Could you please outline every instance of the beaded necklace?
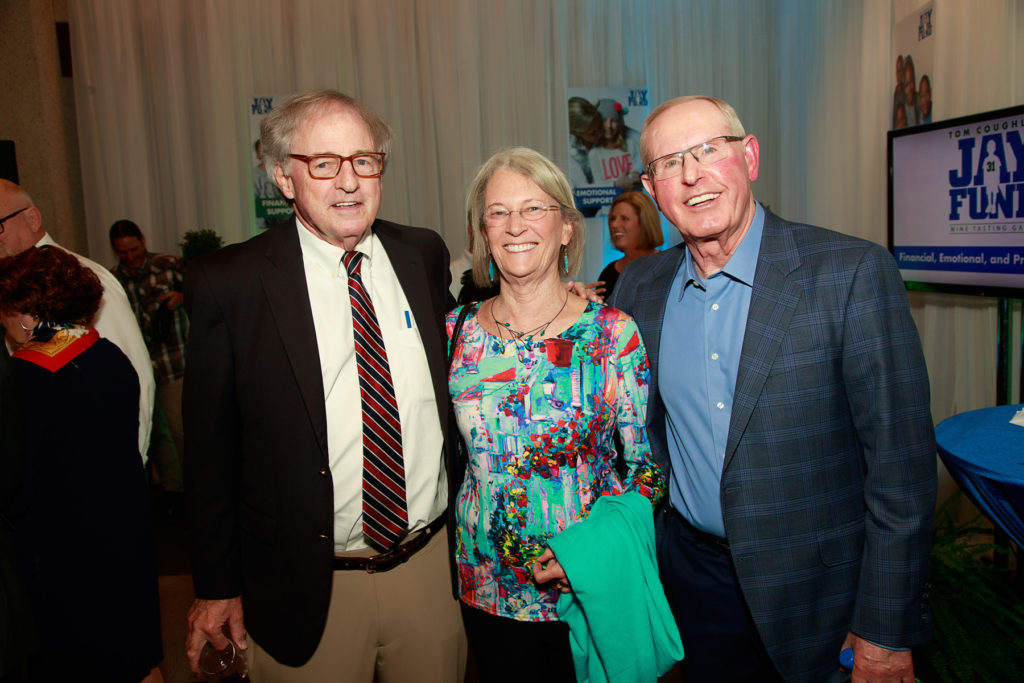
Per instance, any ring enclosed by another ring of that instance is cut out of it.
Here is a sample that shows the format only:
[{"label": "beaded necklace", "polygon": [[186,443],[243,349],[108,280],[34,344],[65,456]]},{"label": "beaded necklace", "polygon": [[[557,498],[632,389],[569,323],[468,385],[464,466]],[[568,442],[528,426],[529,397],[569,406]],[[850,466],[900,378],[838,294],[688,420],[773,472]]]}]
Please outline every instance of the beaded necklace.
[{"label": "beaded necklace", "polygon": [[514,345],[520,362],[526,363],[526,346],[536,337],[543,337],[551,323],[560,315],[567,305],[568,297],[567,291],[562,305],[552,318],[534,328],[522,331],[511,328],[510,322],[499,321],[494,314],[494,301],[491,302],[490,311],[492,319],[499,332],[499,339],[502,335],[502,329],[506,332]]},{"label": "beaded necklace", "polygon": [[516,330],[510,326],[510,323],[497,320],[494,314],[494,301],[491,302],[490,310],[493,321],[500,331],[502,327],[509,333],[510,338],[518,341],[525,342],[532,341],[534,336],[539,336],[543,337],[546,332],[548,327],[561,313],[566,308],[568,297],[568,291],[562,305],[552,318],[545,322],[533,328],[523,331]]}]

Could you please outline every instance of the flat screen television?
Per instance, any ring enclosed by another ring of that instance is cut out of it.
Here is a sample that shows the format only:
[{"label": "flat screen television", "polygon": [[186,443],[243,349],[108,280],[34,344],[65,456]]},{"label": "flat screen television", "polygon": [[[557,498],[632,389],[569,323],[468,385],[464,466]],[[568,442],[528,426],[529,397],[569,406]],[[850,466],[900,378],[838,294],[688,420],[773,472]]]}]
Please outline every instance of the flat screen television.
[{"label": "flat screen television", "polygon": [[995,111],[890,131],[888,135],[888,243],[908,289],[1024,299],[1024,105]]}]

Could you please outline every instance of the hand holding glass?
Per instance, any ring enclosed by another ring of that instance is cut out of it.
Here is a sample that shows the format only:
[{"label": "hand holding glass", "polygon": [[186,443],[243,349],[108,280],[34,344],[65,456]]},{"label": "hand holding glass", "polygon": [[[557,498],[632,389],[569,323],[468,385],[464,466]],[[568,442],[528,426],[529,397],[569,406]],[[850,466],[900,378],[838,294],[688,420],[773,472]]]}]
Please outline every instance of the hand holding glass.
[{"label": "hand holding glass", "polygon": [[249,683],[247,660],[244,651],[237,649],[232,641],[228,641],[228,645],[223,649],[217,650],[208,642],[204,645],[199,658],[199,669],[205,680],[212,683],[221,682],[228,682]]}]

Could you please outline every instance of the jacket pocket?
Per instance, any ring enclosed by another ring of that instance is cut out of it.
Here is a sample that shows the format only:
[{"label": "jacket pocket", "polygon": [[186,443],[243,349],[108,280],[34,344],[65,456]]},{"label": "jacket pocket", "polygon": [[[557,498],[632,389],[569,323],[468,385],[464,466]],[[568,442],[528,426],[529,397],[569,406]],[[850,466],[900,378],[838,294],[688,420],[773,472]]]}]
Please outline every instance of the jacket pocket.
[{"label": "jacket pocket", "polygon": [[864,520],[855,520],[842,525],[822,530],[818,534],[818,546],[820,558],[823,564],[830,567],[837,566],[860,560],[863,554],[864,536]]}]

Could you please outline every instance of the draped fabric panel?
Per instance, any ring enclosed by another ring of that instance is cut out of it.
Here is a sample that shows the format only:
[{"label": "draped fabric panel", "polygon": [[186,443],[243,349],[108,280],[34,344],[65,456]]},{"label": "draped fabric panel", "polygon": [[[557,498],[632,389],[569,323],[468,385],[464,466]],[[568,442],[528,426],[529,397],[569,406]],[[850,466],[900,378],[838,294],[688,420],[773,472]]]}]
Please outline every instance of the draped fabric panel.
[{"label": "draped fabric panel", "polygon": [[[653,106],[678,94],[709,93],[729,101],[761,144],[761,166],[755,196],[785,218],[823,225],[885,244],[887,239],[885,134],[890,121],[893,66],[892,26],[924,4],[916,0],[515,0],[500,3],[467,0],[69,0],[76,100],[90,253],[109,263],[108,226],[121,217],[138,222],[155,250],[176,251],[184,231],[212,227],[231,242],[247,238],[251,221],[251,146],[247,107],[249,96],[330,87],[352,94],[375,108],[394,128],[398,137],[384,182],[382,218],[435,228],[456,254],[465,242],[465,190],[479,165],[495,150],[513,144],[532,146],[567,167],[566,92],[567,87],[647,84]],[[1016,0],[935,0],[936,48],[933,81],[937,117],[949,118],[1024,102],[1024,7]],[[995,306],[970,297],[910,294],[931,371],[935,419],[995,402]],[[581,280],[590,281],[600,272],[603,235],[591,223]]]}]

